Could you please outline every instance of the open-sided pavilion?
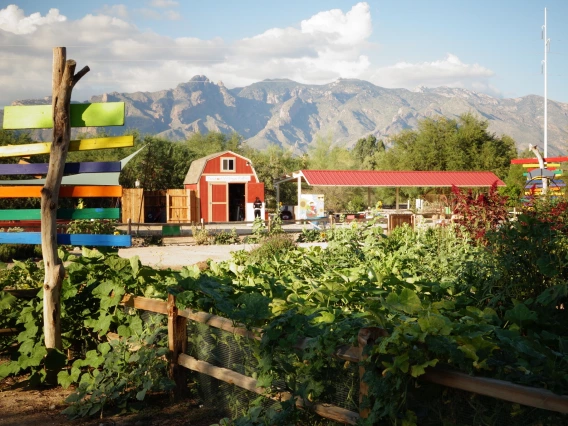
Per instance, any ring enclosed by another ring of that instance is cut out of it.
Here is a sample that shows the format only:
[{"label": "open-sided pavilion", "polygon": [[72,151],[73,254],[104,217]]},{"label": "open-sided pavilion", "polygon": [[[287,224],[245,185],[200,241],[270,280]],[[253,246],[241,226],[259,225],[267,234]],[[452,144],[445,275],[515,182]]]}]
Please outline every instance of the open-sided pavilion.
[{"label": "open-sided pavilion", "polygon": [[404,187],[485,187],[489,188],[495,183],[499,186],[505,186],[504,182],[499,179],[493,172],[483,171],[379,171],[357,170],[300,170],[284,176],[274,182],[276,190],[277,206],[280,201],[280,184],[295,180],[297,181],[298,200],[300,201],[302,180],[309,186],[321,186],[368,187],[368,202],[370,206],[370,189],[378,187],[394,187],[396,191],[396,209],[399,205],[399,188]]}]

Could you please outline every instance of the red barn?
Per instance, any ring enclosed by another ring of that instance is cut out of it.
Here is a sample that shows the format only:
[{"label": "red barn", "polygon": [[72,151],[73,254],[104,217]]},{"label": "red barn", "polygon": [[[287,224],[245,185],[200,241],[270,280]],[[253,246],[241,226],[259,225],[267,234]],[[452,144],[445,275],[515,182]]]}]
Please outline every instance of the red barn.
[{"label": "red barn", "polygon": [[198,208],[197,217],[205,222],[250,221],[254,220],[254,213],[252,204],[257,196],[263,201],[262,217],[264,217],[264,184],[260,183],[250,160],[231,151],[224,151],[201,158],[192,162],[184,181],[185,188],[195,191]]}]

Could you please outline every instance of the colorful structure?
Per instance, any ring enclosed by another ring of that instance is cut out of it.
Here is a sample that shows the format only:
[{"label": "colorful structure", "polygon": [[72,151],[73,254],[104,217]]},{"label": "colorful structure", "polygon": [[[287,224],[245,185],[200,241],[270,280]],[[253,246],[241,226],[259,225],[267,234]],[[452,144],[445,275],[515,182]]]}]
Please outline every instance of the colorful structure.
[{"label": "colorful structure", "polygon": [[543,159],[545,167],[541,169],[538,160],[527,158],[511,160],[511,164],[518,164],[523,166],[527,170],[523,174],[527,179],[524,192],[524,196],[537,195],[543,194],[543,180],[548,178],[548,186],[547,190],[550,195],[557,196],[564,195],[565,191],[566,183],[561,179],[562,175],[562,171],[559,163],[568,161],[568,157],[551,157]]},{"label": "colorful structure", "polygon": [[[90,162],[65,164],[64,174],[58,197],[88,198],[93,197],[122,197],[122,188],[118,183],[119,172],[136,153],[118,162]],[[12,198],[41,197],[41,190],[45,181],[41,176],[47,174],[48,164],[10,164],[0,165],[0,175],[25,175],[40,176],[40,178],[0,181],[0,198]],[[70,122],[72,127],[124,126],[124,102],[112,103],[70,104]],[[51,104],[40,106],[19,106],[5,107],[3,129],[40,129],[53,127]],[[65,234],[57,234],[57,244],[97,246],[131,246],[131,237],[126,235]],[[134,146],[133,136],[98,138],[70,141],[69,151],[103,149]],[[58,209],[57,219],[118,219],[121,211],[117,208],[96,208],[94,209]],[[32,144],[0,147],[0,157],[18,157],[50,153],[51,143],[34,143]],[[41,232],[0,232],[0,243],[41,244]],[[15,209],[0,211],[0,220],[41,220],[40,209]]]},{"label": "colorful structure", "polygon": [[197,219],[206,222],[248,221],[254,221],[254,211],[252,205],[257,195],[263,203],[261,217],[265,217],[265,210],[264,184],[260,182],[250,160],[231,151],[224,151],[201,158],[192,162],[184,181],[185,188],[195,191],[197,203]]}]

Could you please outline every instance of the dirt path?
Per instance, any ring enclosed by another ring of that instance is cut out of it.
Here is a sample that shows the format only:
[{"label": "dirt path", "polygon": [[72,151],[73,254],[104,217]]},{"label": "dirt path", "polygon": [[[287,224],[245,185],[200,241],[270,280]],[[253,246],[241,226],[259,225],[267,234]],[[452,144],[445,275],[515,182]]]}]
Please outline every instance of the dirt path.
[{"label": "dirt path", "polygon": [[[210,259],[214,261],[225,261],[231,259],[231,253],[236,251],[243,250],[249,251],[256,247],[256,245],[250,244],[238,244],[234,245],[172,245],[141,247],[135,247],[119,249],[119,257],[129,258],[138,255],[142,264],[158,268],[178,268],[209,260]],[[326,247],[328,243],[301,243],[297,246],[304,247],[308,247],[316,245]]]},{"label": "dirt path", "polygon": [[147,407],[138,413],[118,416],[111,413],[102,418],[97,418],[70,420],[60,412],[67,406],[64,401],[71,392],[60,387],[28,389],[21,378],[8,378],[0,382],[0,426],[24,426],[28,425],[41,426],[156,426],[160,425],[183,426],[208,426],[219,421],[221,417],[214,412],[200,407],[196,399],[189,399],[175,404],[171,403],[167,395],[158,395],[147,397]]}]

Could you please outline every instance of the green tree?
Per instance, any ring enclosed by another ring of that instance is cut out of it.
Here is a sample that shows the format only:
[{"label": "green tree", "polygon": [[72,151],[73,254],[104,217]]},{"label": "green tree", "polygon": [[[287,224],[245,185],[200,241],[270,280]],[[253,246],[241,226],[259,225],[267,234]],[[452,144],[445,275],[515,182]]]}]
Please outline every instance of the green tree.
[{"label": "green tree", "polygon": [[[508,175],[510,167],[510,161],[517,154],[514,140],[506,135],[499,137],[488,131],[488,122],[469,113],[462,115],[456,120],[443,117],[429,118],[419,121],[417,130],[406,130],[392,138],[392,148],[379,157],[377,168],[381,170],[468,171],[493,171],[499,178],[503,179]],[[419,195],[418,190],[403,190],[406,195],[413,197]]]},{"label": "green tree", "polygon": [[150,136],[146,136],[142,142],[136,146],[137,149],[144,145],[146,149],[129,162],[121,174],[120,183],[125,187],[134,187],[137,179],[140,181],[142,187],[147,190],[158,190],[174,188],[183,188],[183,182],[192,161],[198,157],[196,153],[190,150],[186,144],[164,140]]},{"label": "green tree", "polygon": [[331,134],[324,138],[317,134],[315,140],[308,150],[308,165],[310,169],[317,170],[343,170],[352,169],[355,164],[349,152],[346,148],[340,146],[334,145]]},{"label": "green tree", "polygon": [[[271,208],[276,208],[276,190],[274,185],[274,181],[289,173],[305,168],[305,158],[295,156],[290,152],[276,145],[270,145],[269,147],[261,151],[249,147],[245,147],[241,150],[241,154],[250,159],[260,181],[265,184],[265,192],[267,205]],[[280,199],[283,203],[292,205],[297,203],[297,187],[293,182],[280,185]]]},{"label": "green tree", "polygon": [[359,169],[371,170],[375,169],[377,165],[379,156],[383,155],[386,149],[383,140],[377,140],[374,135],[369,135],[368,137],[359,139],[354,146],[351,152],[352,156],[356,163],[360,165]]},{"label": "green tree", "polygon": [[454,170],[491,171],[501,178],[505,178],[509,170],[511,160],[516,154],[516,150],[514,140],[508,136],[498,137],[494,134],[488,132],[488,122],[468,113],[461,116],[456,120],[441,117],[433,119],[429,118],[420,121],[416,130],[406,130],[392,138],[393,146],[382,156],[379,165],[380,170]]},{"label": "green tree", "polygon": [[200,158],[211,154],[228,150],[239,153],[243,140],[242,136],[235,132],[230,135],[213,131],[205,134],[199,133],[192,134],[185,142],[185,145],[193,152]]}]

